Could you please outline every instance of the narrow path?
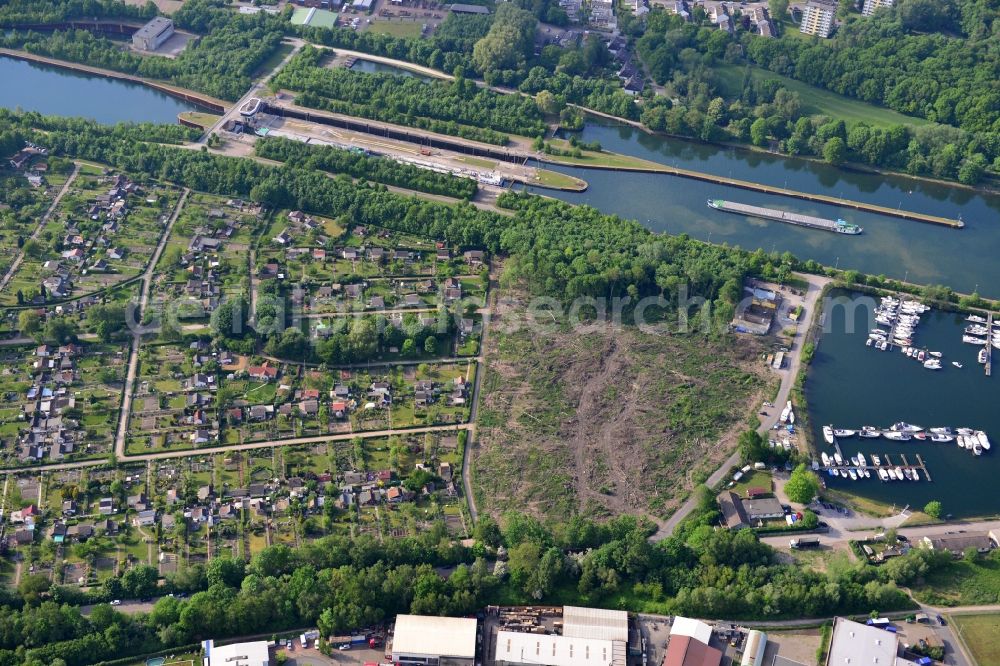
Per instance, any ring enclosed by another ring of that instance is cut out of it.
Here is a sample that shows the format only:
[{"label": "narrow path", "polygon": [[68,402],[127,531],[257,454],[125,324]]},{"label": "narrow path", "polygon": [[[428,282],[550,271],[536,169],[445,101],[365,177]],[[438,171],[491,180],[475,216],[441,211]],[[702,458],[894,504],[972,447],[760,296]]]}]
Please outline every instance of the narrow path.
[{"label": "narrow path", "polygon": [[[63,197],[67,192],[69,188],[76,178],[80,170],[80,165],[74,162],[74,169],[54,199],[52,203],[40,220],[37,226],[29,238],[29,240],[36,240]],[[0,280],[0,292],[4,289],[17,271],[23,261],[25,254],[23,247],[22,247],[5,275]]]},{"label": "narrow path", "polygon": [[[808,329],[808,324],[803,328],[796,328],[791,350],[786,357],[790,359],[788,370],[782,370],[781,384],[774,404],[781,406],[787,401],[801,366],[803,341]],[[659,541],[669,537],[680,523],[694,511],[698,503],[697,494],[693,493],[688,499],[651,537],[651,541]],[[823,289],[832,279],[813,275],[800,275],[796,276],[808,281],[807,291],[803,298],[803,304],[806,314],[806,322],[811,321]],[[710,489],[720,483],[732,467],[738,464],[740,460],[738,450],[725,460],[718,469],[709,476],[705,483]],[[779,410],[772,410],[773,413],[764,418],[758,429],[759,433],[766,435],[777,421]]]},{"label": "narrow path", "polygon": [[153,276],[157,264],[171,234],[174,225],[190,193],[190,189],[185,189],[169,219],[143,276],[139,303],[135,313],[132,345],[130,351],[119,421],[115,443],[115,456],[119,459],[125,458],[125,447],[136,373],[138,366],[138,359],[142,336],[142,322],[149,298]]},{"label": "narrow path", "polygon": [[476,373],[471,402],[469,423],[470,427],[463,452],[462,469],[462,480],[463,490],[472,522],[476,522],[478,518],[478,510],[475,499],[472,481],[471,462],[477,434],[476,425],[481,397],[482,382],[486,371],[486,363],[485,352],[492,311],[492,307],[495,302],[497,291],[497,274],[491,269],[487,294],[487,307],[480,309],[482,328],[479,346],[479,354],[475,358],[477,365]]}]

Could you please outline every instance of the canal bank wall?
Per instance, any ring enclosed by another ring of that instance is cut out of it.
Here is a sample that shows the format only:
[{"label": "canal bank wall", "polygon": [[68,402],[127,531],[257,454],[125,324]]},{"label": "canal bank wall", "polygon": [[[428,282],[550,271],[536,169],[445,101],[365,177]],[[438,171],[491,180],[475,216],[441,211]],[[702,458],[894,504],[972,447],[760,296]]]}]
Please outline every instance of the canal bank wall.
[{"label": "canal bank wall", "polygon": [[882,215],[959,229],[964,227],[963,221],[946,218],[826,195],[805,192],[681,168],[664,165],[648,166],[607,166],[559,161],[543,155],[534,158],[539,162],[576,168],[641,173],[659,173],[752,191],[847,208]]},{"label": "canal bank wall", "polygon": [[74,71],[140,84],[217,114],[225,113],[227,102],[207,95],[148,80],[138,76],[77,63],[56,59],[19,50],[0,48],[0,55],[30,62],[35,62]]}]

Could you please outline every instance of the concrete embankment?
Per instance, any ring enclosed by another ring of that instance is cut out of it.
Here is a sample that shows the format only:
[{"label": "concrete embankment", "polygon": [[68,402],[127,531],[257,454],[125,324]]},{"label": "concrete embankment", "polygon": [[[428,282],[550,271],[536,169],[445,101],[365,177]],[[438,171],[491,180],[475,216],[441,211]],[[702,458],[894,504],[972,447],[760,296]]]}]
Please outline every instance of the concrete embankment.
[{"label": "concrete embankment", "polygon": [[644,173],[660,173],[747,190],[847,208],[893,217],[961,229],[965,224],[960,220],[951,219],[910,211],[820,194],[804,192],[686,169],[664,165],[636,166],[604,166],[596,164],[587,164],[558,160],[541,155],[537,157],[540,162],[581,168]]},{"label": "concrete embankment", "polygon": [[148,80],[141,77],[87,65],[52,58],[23,51],[0,48],[0,55],[62,68],[135,83],[146,86],[171,96],[196,105],[214,113],[220,114],[225,112],[228,102],[206,95],[170,85]]}]

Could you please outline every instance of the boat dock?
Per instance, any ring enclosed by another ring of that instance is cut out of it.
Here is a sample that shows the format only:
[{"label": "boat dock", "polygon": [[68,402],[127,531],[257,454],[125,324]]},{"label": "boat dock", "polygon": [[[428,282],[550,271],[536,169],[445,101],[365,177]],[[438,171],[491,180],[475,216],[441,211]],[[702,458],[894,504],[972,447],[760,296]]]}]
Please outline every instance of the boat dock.
[{"label": "boat dock", "polygon": [[[916,454],[916,463],[911,463],[905,454],[898,454],[899,461],[894,462],[888,454],[882,454],[880,458],[883,464],[879,465],[870,464],[863,466],[850,464],[850,456],[845,456],[841,450],[839,442],[835,442],[834,447],[843,460],[843,464],[819,465],[819,469],[825,472],[844,470],[868,470],[876,474],[871,478],[878,481],[877,470],[882,469],[888,470],[898,468],[902,470],[917,470],[923,474],[920,480],[932,481],[932,478],[923,459],[920,454]],[[866,459],[870,459],[870,454]]]},{"label": "boat dock", "polygon": [[993,329],[993,314],[991,310],[987,316],[987,343],[985,347],[986,352],[985,369],[985,373],[987,377],[991,376],[992,349]]}]

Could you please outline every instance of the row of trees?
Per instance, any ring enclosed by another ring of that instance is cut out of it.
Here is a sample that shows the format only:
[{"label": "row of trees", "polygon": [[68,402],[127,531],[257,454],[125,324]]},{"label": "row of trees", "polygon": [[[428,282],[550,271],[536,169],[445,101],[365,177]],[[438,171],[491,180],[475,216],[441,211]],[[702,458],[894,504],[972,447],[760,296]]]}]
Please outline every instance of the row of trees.
[{"label": "row of trees", "polygon": [[308,170],[316,169],[332,173],[347,174],[353,177],[430,193],[444,195],[460,199],[472,199],[478,188],[475,180],[436,172],[386,158],[374,157],[361,152],[328,146],[311,145],[278,137],[273,137],[257,141],[255,148],[256,155]]},{"label": "row of trees", "polygon": [[[831,566],[828,573],[809,572],[779,562],[772,550],[748,530],[733,532],[711,528],[712,510],[707,509],[682,527],[675,536],[655,544],[647,540],[653,526],[628,515],[599,524],[578,517],[548,525],[518,513],[505,514],[499,522],[486,515],[475,524],[475,544],[469,549],[455,543],[440,522],[421,535],[382,543],[372,537],[327,537],[295,549],[279,544],[264,549],[247,562],[224,556],[185,568],[168,578],[166,590],[193,592],[189,599],[162,597],[149,615],[126,616],[100,604],[86,617],[61,601],[83,602],[89,599],[67,588],[50,588],[46,578],[24,576],[21,595],[0,607],[0,664],[49,664],[59,658],[70,666],[188,644],[200,640],[317,625],[327,635],[369,626],[403,612],[463,615],[501,599],[525,602],[570,599],[579,604],[609,605],[625,593],[646,610],[722,618],[769,618],[816,616],[908,607],[907,599],[894,583],[912,574],[857,564]],[[92,596],[145,594],[155,582],[155,569],[139,565]],[[491,554],[503,546],[507,559],[494,564]],[[434,567],[455,567],[445,580]]]},{"label": "row of trees", "polygon": [[417,78],[381,73],[365,73],[342,68],[328,68],[321,65],[327,51],[308,46],[282,69],[273,82],[274,86],[303,92],[299,101],[308,106],[385,121],[401,123],[430,130],[478,138],[502,145],[507,140],[502,131],[534,137],[544,134],[545,126],[537,106],[529,99],[514,95],[504,95],[477,86],[474,81],[466,80],[425,82]]}]

